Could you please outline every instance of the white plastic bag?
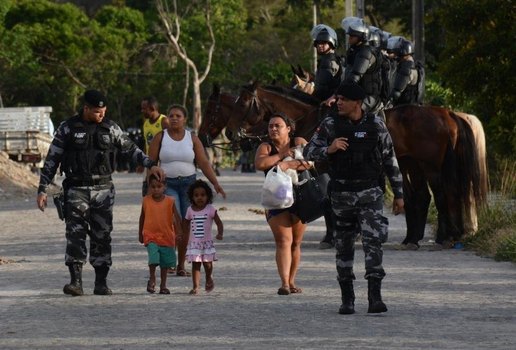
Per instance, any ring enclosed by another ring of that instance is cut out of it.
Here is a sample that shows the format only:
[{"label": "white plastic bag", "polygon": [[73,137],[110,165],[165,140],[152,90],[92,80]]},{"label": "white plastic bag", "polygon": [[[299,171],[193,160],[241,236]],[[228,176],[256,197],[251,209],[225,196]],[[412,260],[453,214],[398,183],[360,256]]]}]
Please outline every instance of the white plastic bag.
[{"label": "white plastic bag", "polygon": [[263,185],[261,203],[265,209],[277,209],[288,208],[292,206],[294,201],[293,188],[291,178],[282,171],[280,167],[276,166],[271,168],[267,174]]}]

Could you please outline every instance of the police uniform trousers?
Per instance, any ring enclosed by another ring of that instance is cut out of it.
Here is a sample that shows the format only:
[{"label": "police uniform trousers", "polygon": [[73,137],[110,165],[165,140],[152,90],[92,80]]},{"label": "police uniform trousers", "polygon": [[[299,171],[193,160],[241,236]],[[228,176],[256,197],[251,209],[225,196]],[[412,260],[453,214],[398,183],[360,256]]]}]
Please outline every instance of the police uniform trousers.
[{"label": "police uniform trousers", "polygon": [[66,211],[66,237],[67,243],[66,247],[65,264],[70,265],[74,263],[85,263],[87,258],[86,239],[87,234],[90,238],[90,251],[89,262],[94,267],[99,267],[104,265],[111,266],[112,262],[111,257],[111,232],[113,228],[113,209],[115,194],[114,184],[110,181],[107,185],[70,187],[65,191]]},{"label": "police uniform trousers", "polygon": [[[355,242],[358,232],[362,233],[362,242],[365,255],[365,279],[371,278],[382,279],[385,275],[382,263],[383,256],[382,245],[387,239],[388,219],[383,216],[383,203],[384,199],[383,192],[380,187],[375,187],[356,192],[349,192],[343,191],[331,192],[330,196],[335,227],[336,266],[340,283],[356,279],[353,270]],[[359,228],[357,233],[357,223]]]}]

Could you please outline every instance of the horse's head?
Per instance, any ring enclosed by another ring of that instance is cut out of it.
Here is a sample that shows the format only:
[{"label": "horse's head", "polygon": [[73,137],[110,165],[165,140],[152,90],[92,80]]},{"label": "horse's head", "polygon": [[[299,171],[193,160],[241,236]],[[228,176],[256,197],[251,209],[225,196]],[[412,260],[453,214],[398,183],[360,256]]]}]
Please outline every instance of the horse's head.
[{"label": "horse's head", "polygon": [[240,94],[235,101],[233,112],[227,124],[226,135],[231,141],[237,141],[242,138],[246,137],[247,131],[251,129],[262,122],[265,114],[264,107],[259,97],[258,86],[258,82],[254,81],[251,85],[242,86]]},{"label": "horse's head", "polygon": [[218,136],[226,125],[227,122],[231,114],[234,105],[235,97],[229,94],[220,92],[220,87],[216,84],[214,84],[213,90],[207,101],[204,116],[198,131],[199,137],[205,147],[209,146],[213,140]]}]

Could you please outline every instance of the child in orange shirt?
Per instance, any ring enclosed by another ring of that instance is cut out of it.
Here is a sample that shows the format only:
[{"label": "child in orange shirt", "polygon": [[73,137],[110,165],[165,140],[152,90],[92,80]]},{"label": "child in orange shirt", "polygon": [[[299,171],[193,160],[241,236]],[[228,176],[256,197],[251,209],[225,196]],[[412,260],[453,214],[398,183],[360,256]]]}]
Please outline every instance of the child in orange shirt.
[{"label": "child in orange shirt", "polygon": [[152,175],[149,178],[149,187],[148,194],[143,198],[142,207],[139,223],[139,242],[144,244],[147,248],[148,256],[149,274],[150,276],[147,285],[147,292],[151,293],[155,293],[156,276],[155,277],[156,268],[159,264],[161,277],[160,286],[160,294],[170,294],[170,290],[166,288],[167,274],[168,270],[176,264],[175,241],[176,234],[181,238],[181,219],[175,208],[174,197],[164,195],[165,189],[165,184],[159,180],[156,176]]}]

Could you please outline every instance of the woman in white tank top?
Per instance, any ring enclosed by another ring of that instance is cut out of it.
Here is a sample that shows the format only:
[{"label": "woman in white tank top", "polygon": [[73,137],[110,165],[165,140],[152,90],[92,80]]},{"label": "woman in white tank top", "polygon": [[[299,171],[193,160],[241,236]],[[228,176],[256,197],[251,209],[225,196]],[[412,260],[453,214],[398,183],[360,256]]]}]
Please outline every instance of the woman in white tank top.
[{"label": "woman in white tank top", "polygon": [[[196,179],[196,166],[199,167],[205,176],[212,184],[216,192],[222,195],[225,200],[226,197],[225,192],[218,182],[216,175],[207,158],[202,144],[197,136],[185,128],[187,115],[186,109],[180,105],[173,105],[169,108],[168,117],[169,125],[167,129],[153,138],[149,148],[149,158],[155,161],[159,160],[160,166],[164,171],[166,175],[166,189],[165,194],[175,198],[176,207],[182,218],[185,216],[188,206],[190,205],[187,193],[188,188]],[[187,275],[184,265],[187,245],[188,243],[188,236],[183,236],[178,243],[178,253],[177,274],[182,277]]]}]

